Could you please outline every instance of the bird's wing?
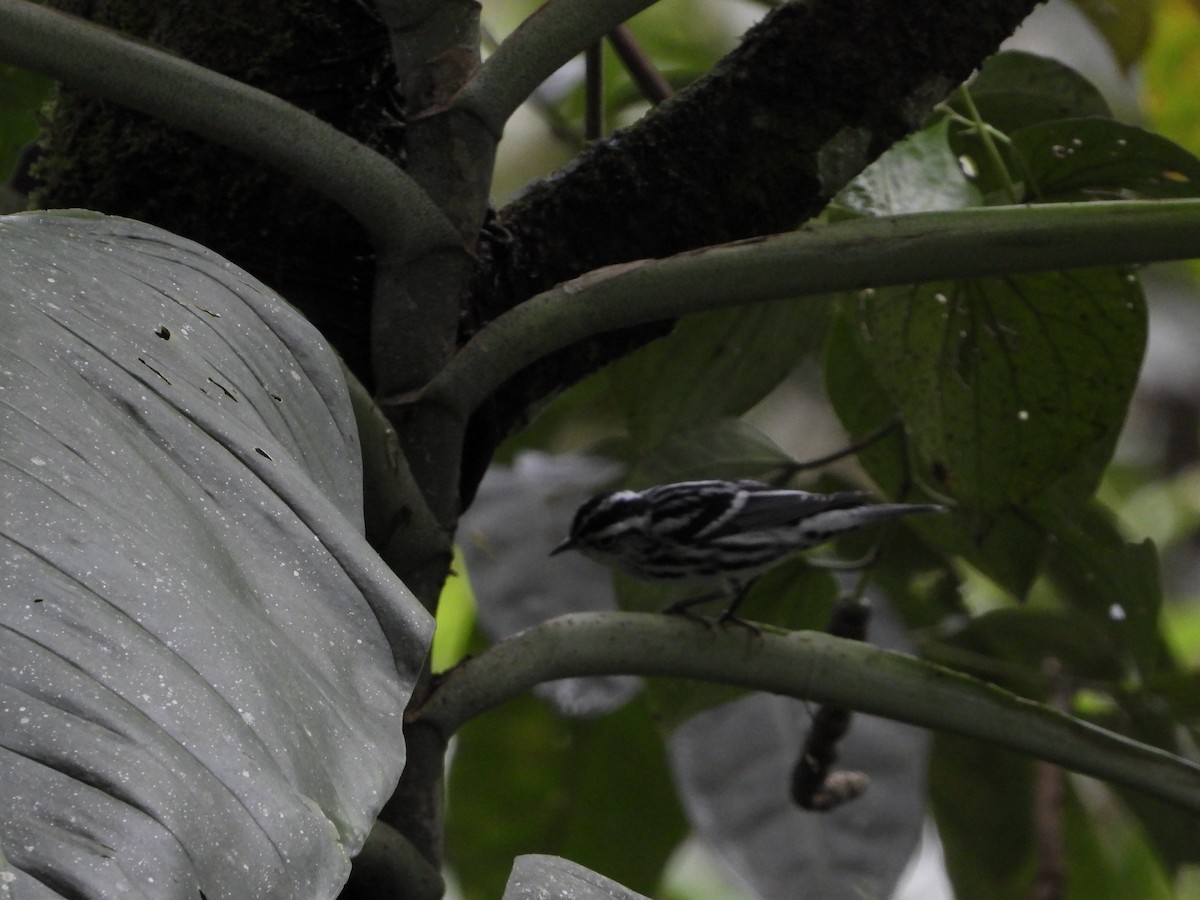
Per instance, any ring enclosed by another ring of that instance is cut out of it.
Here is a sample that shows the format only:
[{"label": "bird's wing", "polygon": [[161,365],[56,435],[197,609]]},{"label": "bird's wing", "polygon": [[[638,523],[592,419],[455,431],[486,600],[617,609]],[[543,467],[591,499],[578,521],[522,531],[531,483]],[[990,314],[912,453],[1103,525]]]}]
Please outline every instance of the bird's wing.
[{"label": "bird's wing", "polygon": [[722,520],[708,537],[789,526],[809,516],[828,510],[852,508],[865,505],[869,497],[868,493],[853,491],[821,494],[790,490],[778,490],[767,486],[755,487],[747,486],[739,498],[738,508]]}]

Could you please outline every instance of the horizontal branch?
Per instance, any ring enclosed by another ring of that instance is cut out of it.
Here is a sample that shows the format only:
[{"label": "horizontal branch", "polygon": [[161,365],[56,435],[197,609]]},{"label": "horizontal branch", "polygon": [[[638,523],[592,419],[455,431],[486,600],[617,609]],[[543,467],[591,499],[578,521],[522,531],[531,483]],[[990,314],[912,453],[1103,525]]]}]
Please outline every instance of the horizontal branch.
[{"label": "horizontal branch", "polygon": [[849,221],[684,253],[661,260],[645,260],[598,269],[543,292],[496,318],[478,333],[425,388],[420,400],[445,407],[466,418],[504,381],[537,360],[599,333],[701,311],[832,292],[938,280],[1008,275],[1049,270],[1132,264],[1200,257],[1200,199],[1150,201],[1126,201],[985,208]]},{"label": "horizontal branch", "polygon": [[652,4],[655,0],[552,0],[522,23],[483,64],[457,97],[455,106],[476,115],[498,139],[510,115],[534,92],[537,87],[564,64],[623,22]]},{"label": "horizontal branch", "polygon": [[366,228],[378,251],[402,258],[436,247],[461,245],[453,227],[416,183],[390,160],[316,117],[268,93],[91,22],[24,0],[0,0],[0,60],[57,80],[93,96],[119,103],[248,155],[280,170],[344,207]]},{"label": "horizontal branch", "polygon": [[1065,715],[981,681],[910,656],[814,632],[755,636],[735,627],[712,630],[685,618],[643,613],[582,613],[563,616],[529,629],[464,662],[448,674],[423,707],[409,714],[416,722],[437,728],[446,739],[468,720],[546,681],[568,677],[625,674],[678,677],[728,684],[837,705],[907,723],[977,738],[1094,776],[1139,789],[1192,812],[1200,813],[1200,767],[1179,757]]}]

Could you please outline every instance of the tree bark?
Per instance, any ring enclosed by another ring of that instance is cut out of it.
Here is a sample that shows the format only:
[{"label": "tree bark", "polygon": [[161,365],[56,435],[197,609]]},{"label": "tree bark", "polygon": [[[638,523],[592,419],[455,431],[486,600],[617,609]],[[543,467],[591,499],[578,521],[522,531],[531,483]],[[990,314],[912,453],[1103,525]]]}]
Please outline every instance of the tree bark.
[{"label": "tree bark", "polygon": [[[791,229],[818,213],[847,182],[896,141],[920,127],[937,103],[974,71],[1037,5],[1037,0],[811,0],[780,5],[707,75],[629,127],[589,147],[565,169],[532,186],[503,210],[482,238],[482,266],[466,325],[474,330],[517,303],[553,285],[601,266],[642,258],[659,258],[694,248]],[[512,379],[474,422],[462,489],[468,497],[497,442],[521,425],[534,404],[664,331],[648,327],[599,337],[544,360]]]}]

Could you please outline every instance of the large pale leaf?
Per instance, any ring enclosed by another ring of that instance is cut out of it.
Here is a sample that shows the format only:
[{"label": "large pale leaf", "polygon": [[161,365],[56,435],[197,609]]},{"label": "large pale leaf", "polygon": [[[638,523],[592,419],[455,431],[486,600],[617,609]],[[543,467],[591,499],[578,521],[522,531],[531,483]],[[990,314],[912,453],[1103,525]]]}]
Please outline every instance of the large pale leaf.
[{"label": "large pale leaf", "polygon": [[532,854],[516,858],[503,896],[504,900],[538,900],[551,896],[576,900],[646,900],[645,896],[629,890],[612,880],[561,857]]},{"label": "large pale leaf", "polygon": [[361,466],[353,419],[337,362],[321,338],[297,313],[244,273],[191,242],[136,222],[83,216],[21,215],[0,220],[0,762],[0,837],[20,896],[319,897],[334,895],[403,765],[402,712],[431,630],[428,618],[362,538]]}]

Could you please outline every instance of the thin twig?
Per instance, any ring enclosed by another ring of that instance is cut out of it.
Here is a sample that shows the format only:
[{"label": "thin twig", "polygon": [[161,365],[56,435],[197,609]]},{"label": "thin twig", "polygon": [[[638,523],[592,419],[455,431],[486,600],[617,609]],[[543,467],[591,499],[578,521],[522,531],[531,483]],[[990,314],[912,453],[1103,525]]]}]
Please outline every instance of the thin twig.
[{"label": "thin twig", "polygon": [[[1031,896],[1032,900],[1061,900],[1066,891],[1067,873],[1063,814],[1064,792],[1064,772],[1060,766],[1039,760],[1034,767],[1034,851],[1037,861]],[[1050,707],[1066,712],[1069,703],[1061,665],[1051,658],[1041,667],[1051,682]]]},{"label": "thin twig", "polygon": [[585,140],[597,140],[603,136],[605,107],[604,98],[602,44],[598,41],[590,44],[585,52]]},{"label": "thin twig", "polygon": [[791,463],[781,467],[787,471],[788,475],[823,467],[831,463],[855,454],[898,429],[901,423],[899,417],[894,417],[883,425],[869,432],[861,438],[837,450],[823,456],[808,460]]},{"label": "thin twig", "polygon": [[622,24],[609,33],[608,38],[617,55],[644,97],[652,104],[656,105],[672,96],[674,92],[672,86],[662,75],[638,43],[627,25]]},{"label": "thin twig", "polygon": [[602,2],[580,3],[573,0],[550,0],[523,22],[521,26],[505,39],[457,95],[455,105],[459,109],[474,114],[498,137],[503,131],[505,122],[542,82],[591,43],[600,39],[619,24],[652,4],[655,0],[606,0]]}]

